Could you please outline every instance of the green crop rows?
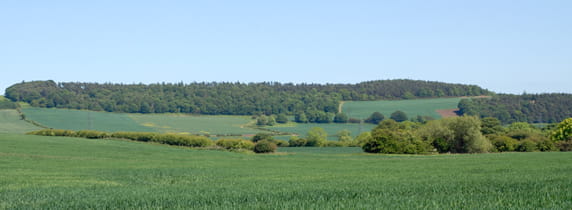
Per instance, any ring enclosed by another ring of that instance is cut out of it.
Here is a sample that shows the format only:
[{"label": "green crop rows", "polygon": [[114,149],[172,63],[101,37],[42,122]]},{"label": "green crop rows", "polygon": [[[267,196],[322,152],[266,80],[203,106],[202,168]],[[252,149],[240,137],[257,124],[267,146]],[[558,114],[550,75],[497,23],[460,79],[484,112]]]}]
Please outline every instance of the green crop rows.
[{"label": "green crop rows", "polygon": [[[322,152],[291,148],[274,155],[253,155],[219,151],[200,150],[116,140],[94,140],[60,137],[30,136],[0,133],[0,209],[156,209],[160,208],[231,209],[365,209],[408,209],[421,208],[444,209],[491,209],[495,208],[572,209],[572,152],[543,153],[506,153],[471,155],[408,156],[402,155],[368,155],[352,148],[327,148]],[[317,150],[325,148],[311,148]]]},{"label": "green crop rows", "polygon": [[455,109],[462,98],[438,98],[436,99],[425,99],[403,100],[362,101],[352,101],[344,102],[342,111],[352,118],[364,119],[370,116],[374,112],[381,112],[387,119],[394,111],[400,110],[406,113],[410,118],[418,115],[423,116],[430,116],[436,119],[438,119],[442,117],[435,111],[441,109]]}]

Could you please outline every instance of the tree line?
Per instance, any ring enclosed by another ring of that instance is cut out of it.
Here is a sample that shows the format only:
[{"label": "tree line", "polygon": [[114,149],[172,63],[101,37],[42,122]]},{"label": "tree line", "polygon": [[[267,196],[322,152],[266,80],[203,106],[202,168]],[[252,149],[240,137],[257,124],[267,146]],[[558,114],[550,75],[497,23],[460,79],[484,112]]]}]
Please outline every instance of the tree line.
[{"label": "tree line", "polygon": [[521,95],[501,94],[495,95],[490,98],[481,98],[465,99],[461,100],[458,106],[461,114],[478,116],[482,118],[489,117],[493,117],[498,119],[504,124],[508,124],[516,122],[541,123],[552,123],[559,122],[567,118],[572,117],[572,94],[554,93],[549,94],[525,94]]},{"label": "tree line", "polygon": [[487,90],[474,85],[451,84],[438,82],[409,80],[380,80],[351,84],[301,84],[270,82],[254,83],[234,83],[228,82],[194,83],[186,84],[182,83],[140,84],[83,83],[77,82],[57,83],[53,81],[42,81],[24,82],[13,85],[6,90],[5,96],[14,101],[26,102],[35,107],[81,109],[98,111],[136,113],[179,113],[239,115],[260,115],[285,114],[292,115],[303,112],[315,118],[334,117],[331,115],[338,112],[339,101],[355,101],[372,100],[470,96],[487,95],[492,93]]}]

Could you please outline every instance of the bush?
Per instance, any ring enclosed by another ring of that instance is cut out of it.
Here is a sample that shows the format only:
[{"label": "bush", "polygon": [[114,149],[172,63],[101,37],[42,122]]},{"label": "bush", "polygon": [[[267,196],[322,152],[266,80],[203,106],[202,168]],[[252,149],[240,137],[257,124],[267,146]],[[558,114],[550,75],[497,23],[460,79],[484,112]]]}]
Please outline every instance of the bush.
[{"label": "bush", "polygon": [[491,142],[496,149],[496,150],[500,152],[515,151],[515,150],[519,144],[519,142],[517,140],[507,136],[500,136],[492,135],[494,136],[490,136],[489,138]]},{"label": "bush", "polygon": [[537,151],[537,145],[534,141],[528,140],[525,140],[521,141],[517,148],[517,151],[524,152],[530,152]]},{"label": "bush", "polygon": [[87,130],[81,130],[76,133],[76,136],[79,137],[91,139],[100,139],[110,137],[110,136],[108,133],[99,131]]},{"label": "bush", "polygon": [[289,141],[289,146],[292,147],[301,147],[306,145],[307,144],[307,140],[303,138],[300,138],[296,136],[292,136]]},{"label": "bush", "polygon": [[567,140],[569,141],[560,141],[556,143],[556,147],[561,151],[572,151],[572,140]]},{"label": "bush", "polygon": [[277,147],[277,145],[269,141],[263,140],[264,141],[257,142],[253,149],[255,153],[272,153],[276,151]]},{"label": "bush", "polygon": [[557,151],[557,147],[556,146],[552,141],[547,139],[542,141],[538,142],[537,143],[536,147],[537,145],[538,150],[545,152],[548,151]]},{"label": "bush", "polygon": [[252,142],[256,142],[255,143],[259,141],[266,140],[272,141],[273,140],[273,136],[271,134],[267,133],[257,133],[256,135],[252,137]]},{"label": "bush", "polygon": [[255,145],[252,141],[240,139],[220,139],[215,142],[216,145],[225,149],[232,150],[241,150],[239,149],[253,150],[253,149]]},{"label": "bush", "polygon": [[361,120],[356,118],[349,118],[348,123],[353,123],[357,124],[361,123]]},{"label": "bush", "polygon": [[154,142],[165,144],[178,146],[199,147],[205,147],[211,145],[212,145],[212,140],[206,137],[202,136],[190,136],[186,135],[170,134],[158,134],[151,140]]},{"label": "bush", "polygon": [[289,147],[289,142],[284,140],[273,140],[272,142],[276,144],[279,147]]},{"label": "bush", "polygon": [[111,137],[116,138],[133,140],[138,141],[142,141],[146,142],[155,140],[159,134],[155,133],[145,132],[116,132],[111,134]]},{"label": "bush", "polygon": [[342,142],[338,141],[327,141],[325,144],[326,147],[342,147],[346,146],[346,144]]}]

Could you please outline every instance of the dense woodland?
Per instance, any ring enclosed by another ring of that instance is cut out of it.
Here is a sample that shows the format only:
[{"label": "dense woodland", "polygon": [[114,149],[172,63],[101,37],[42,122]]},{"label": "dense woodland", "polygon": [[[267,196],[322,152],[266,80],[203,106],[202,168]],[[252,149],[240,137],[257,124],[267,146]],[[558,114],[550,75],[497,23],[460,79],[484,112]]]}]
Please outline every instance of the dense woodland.
[{"label": "dense woodland", "polygon": [[53,81],[45,81],[23,82],[9,87],[4,95],[11,100],[27,102],[36,107],[82,109],[98,111],[136,113],[172,113],[219,114],[231,115],[288,114],[307,113],[311,115],[332,115],[338,112],[339,101],[379,100],[384,99],[403,99],[489,95],[489,91],[474,85],[451,84],[438,82],[407,80],[382,80],[365,82],[354,84],[300,84],[268,82],[262,83],[194,83],[186,84],[182,83],[172,84],[167,83],[146,85],[142,84],[105,84],[72,82],[68,83],[57,83]]},{"label": "dense woodland", "polygon": [[493,117],[499,119],[502,123],[507,124],[515,122],[542,123],[552,123],[559,122],[567,118],[572,117],[572,94],[528,94],[518,95],[501,94],[488,98],[463,99],[459,104],[460,114],[473,115],[483,117]]}]

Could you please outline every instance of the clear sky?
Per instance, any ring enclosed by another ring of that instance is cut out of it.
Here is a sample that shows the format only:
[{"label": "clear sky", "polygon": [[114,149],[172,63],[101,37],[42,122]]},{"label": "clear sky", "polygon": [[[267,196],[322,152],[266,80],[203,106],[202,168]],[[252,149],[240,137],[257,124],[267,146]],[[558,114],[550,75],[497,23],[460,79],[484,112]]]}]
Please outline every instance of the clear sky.
[{"label": "clear sky", "polygon": [[226,81],[257,82],[265,81],[321,83],[356,83],[361,81],[399,78],[475,84],[496,92],[513,93],[572,92],[572,0],[483,0],[473,1],[451,0],[414,0],[396,1],[380,0],[364,1],[360,0],[344,1],[329,0],[249,1],[198,0],[186,1],[100,0],[95,1],[23,0],[19,1],[1,1],[0,6],[0,95],[7,86],[23,81],[40,80],[131,83]]}]

